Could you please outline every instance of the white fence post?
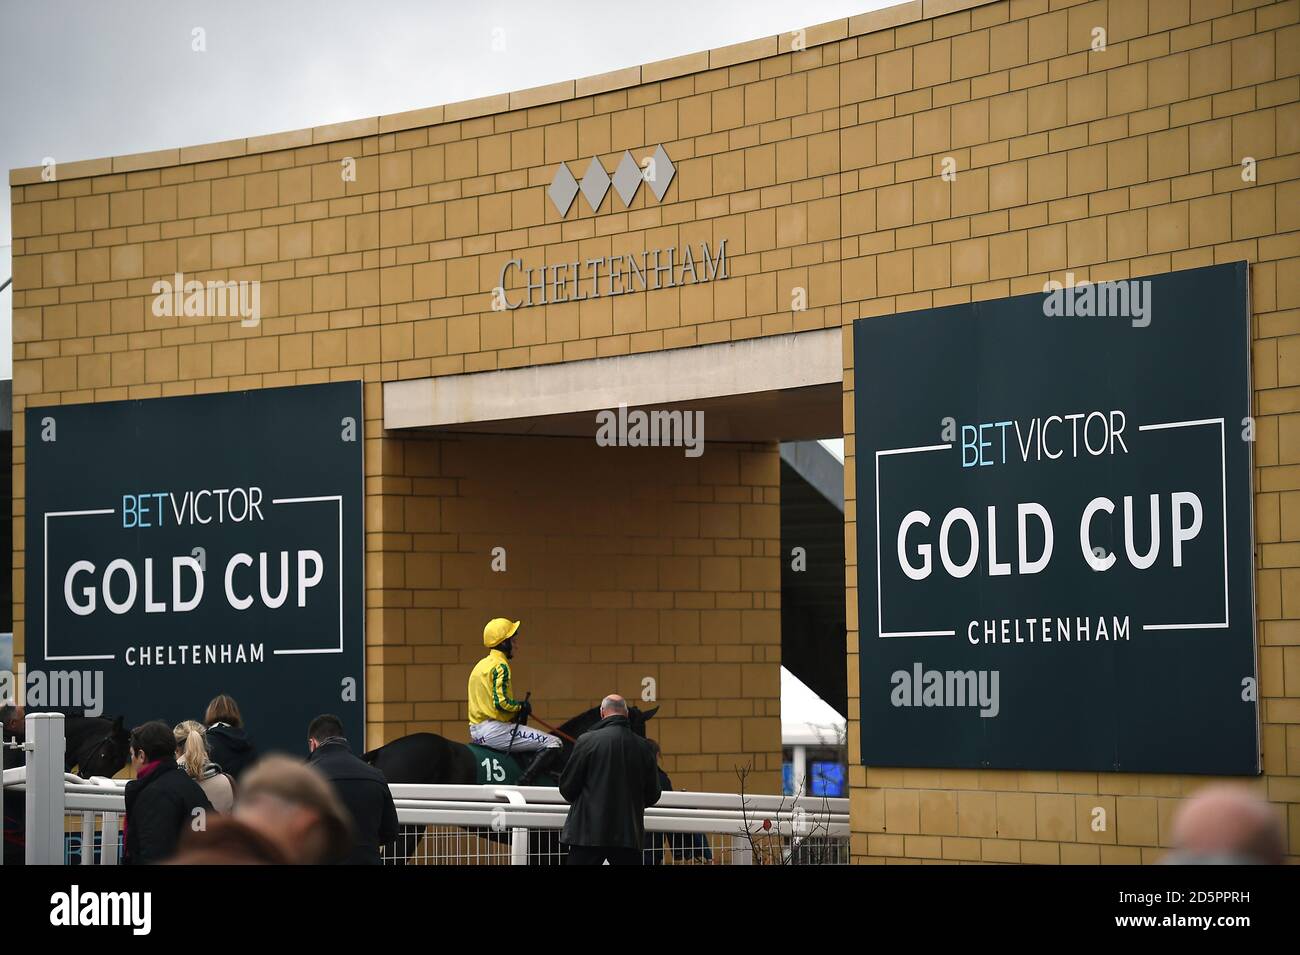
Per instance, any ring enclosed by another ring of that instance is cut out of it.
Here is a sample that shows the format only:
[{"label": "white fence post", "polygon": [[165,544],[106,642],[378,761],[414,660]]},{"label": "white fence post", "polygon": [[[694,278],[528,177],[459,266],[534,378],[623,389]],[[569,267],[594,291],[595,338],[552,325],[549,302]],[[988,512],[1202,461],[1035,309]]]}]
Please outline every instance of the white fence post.
[{"label": "white fence post", "polygon": [[[511,835],[511,865],[528,865],[529,838],[529,829],[520,827],[513,827]],[[527,805],[526,798],[516,790],[500,789],[496,791],[496,795],[505,797],[510,805]]]},{"label": "white fence post", "polygon": [[732,836],[731,865],[753,865],[753,849],[748,835],[742,834]]},{"label": "white fence post", "polygon": [[64,717],[62,713],[34,713],[25,717],[26,741],[31,747],[26,754],[26,864],[31,865],[61,865],[64,861],[64,756],[65,752]]},{"label": "white fence post", "polygon": [[92,865],[94,860],[95,816],[94,812],[82,812],[81,850],[80,865]]},{"label": "white fence post", "polygon": [[[119,814],[115,812],[105,811],[102,816],[100,865],[118,865],[118,852]],[[91,778],[93,783],[111,792],[118,791],[112,780],[106,777],[99,776]]]},{"label": "white fence post", "polygon": [[119,831],[118,812],[104,812],[101,839],[101,865],[117,866],[118,862],[118,837]]}]

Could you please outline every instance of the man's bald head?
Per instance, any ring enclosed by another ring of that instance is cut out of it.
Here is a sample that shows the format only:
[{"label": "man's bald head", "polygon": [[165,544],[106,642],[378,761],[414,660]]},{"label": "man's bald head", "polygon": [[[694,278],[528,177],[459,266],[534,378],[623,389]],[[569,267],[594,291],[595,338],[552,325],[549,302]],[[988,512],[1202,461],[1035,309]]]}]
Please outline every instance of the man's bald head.
[{"label": "man's bald head", "polygon": [[601,718],[618,715],[623,716],[628,716],[628,708],[625,699],[619,695],[615,694],[610,694],[603,699],[601,703],[600,712]]},{"label": "man's bald head", "polygon": [[1173,833],[1176,855],[1172,861],[1183,863],[1214,863],[1283,864],[1285,854],[1285,836],[1281,820],[1273,806],[1243,786],[1223,784],[1207,786],[1183,803],[1174,818]]}]

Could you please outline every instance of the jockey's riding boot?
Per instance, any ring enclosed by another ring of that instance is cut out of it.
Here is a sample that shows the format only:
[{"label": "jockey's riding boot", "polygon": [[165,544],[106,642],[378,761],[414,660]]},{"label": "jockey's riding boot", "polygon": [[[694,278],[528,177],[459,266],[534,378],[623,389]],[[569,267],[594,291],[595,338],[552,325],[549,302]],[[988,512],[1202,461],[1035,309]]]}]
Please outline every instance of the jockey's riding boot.
[{"label": "jockey's riding boot", "polygon": [[556,747],[539,751],[517,781],[519,786],[532,785],[534,780],[554,766],[562,752],[562,748]]}]

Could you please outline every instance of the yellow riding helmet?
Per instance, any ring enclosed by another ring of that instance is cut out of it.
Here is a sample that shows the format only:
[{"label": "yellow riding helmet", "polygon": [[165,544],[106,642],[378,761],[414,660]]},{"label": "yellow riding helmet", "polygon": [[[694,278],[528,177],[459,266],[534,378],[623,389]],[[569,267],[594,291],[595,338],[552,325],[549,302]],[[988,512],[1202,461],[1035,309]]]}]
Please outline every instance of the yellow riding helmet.
[{"label": "yellow riding helmet", "polygon": [[494,618],[485,625],[483,632],[483,642],[485,647],[493,648],[515,635],[521,625],[521,621],[511,621],[505,618]]}]

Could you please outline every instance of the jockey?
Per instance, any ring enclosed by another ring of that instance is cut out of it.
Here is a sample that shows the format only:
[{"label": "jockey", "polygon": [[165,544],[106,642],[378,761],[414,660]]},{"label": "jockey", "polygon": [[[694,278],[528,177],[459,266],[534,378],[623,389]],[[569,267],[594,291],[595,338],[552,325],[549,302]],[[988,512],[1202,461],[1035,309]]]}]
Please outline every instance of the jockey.
[{"label": "jockey", "polygon": [[525,722],[532,709],[529,702],[514,700],[511,695],[511,671],[509,661],[513,654],[521,622],[497,617],[487,623],[483,632],[483,642],[490,652],[472,669],[468,684],[470,737],[475,744],[502,751],[536,754],[519,779],[518,785],[529,785],[539,775],[555,765],[561,753],[562,742],[559,737],[528,728]]}]

